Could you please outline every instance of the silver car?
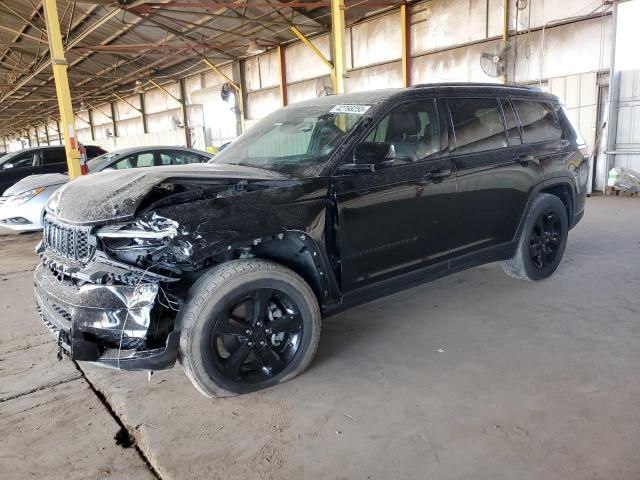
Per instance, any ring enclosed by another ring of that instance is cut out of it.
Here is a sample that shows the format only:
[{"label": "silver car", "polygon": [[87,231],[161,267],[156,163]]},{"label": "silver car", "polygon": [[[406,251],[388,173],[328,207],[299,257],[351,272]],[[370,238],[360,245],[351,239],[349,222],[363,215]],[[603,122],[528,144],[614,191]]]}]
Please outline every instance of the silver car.
[{"label": "silver car", "polygon": [[[44,208],[51,195],[68,181],[68,176],[64,174],[44,174],[29,176],[21,180],[5,191],[0,200],[0,226],[19,231],[31,231],[43,229],[43,222]],[[109,169],[123,169],[208,162],[212,157],[210,153],[182,147],[147,146],[116,150],[87,161],[88,173],[94,173]]]}]

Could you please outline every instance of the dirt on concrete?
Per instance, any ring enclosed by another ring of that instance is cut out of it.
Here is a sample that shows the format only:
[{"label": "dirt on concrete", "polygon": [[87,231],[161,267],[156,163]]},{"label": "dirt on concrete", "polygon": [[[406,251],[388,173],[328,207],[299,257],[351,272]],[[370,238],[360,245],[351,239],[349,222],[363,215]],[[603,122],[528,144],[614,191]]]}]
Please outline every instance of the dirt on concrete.
[{"label": "dirt on concrete", "polygon": [[117,445],[114,438],[121,427],[85,380],[82,372],[72,361],[56,361],[57,346],[52,335],[39,320],[35,312],[32,289],[32,271],[38,261],[33,248],[39,240],[39,234],[0,234],[0,323],[2,330],[0,337],[0,479],[123,479],[128,478],[152,479],[156,476],[134,448],[126,449]]},{"label": "dirt on concrete", "polygon": [[[482,266],[369,303],[325,320],[317,358],[305,374],[273,389],[234,398],[207,400],[193,389],[179,368],[154,374],[115,372],[82,364],[83,372],[134,437],[135,443],[161,478],[342,479],[582,479],[625,480],[640,478],[640,270],[640,202],[634,198],[589,198],[585,219],[571,232],[564,259],[554,277],[542,282],[520,282],[506,276],[497,264]],[[114,456],[77,460],[74,448],[84,436],[113,446],[113,431],[103,427],[98,430],[78,428],[93,417],[79,406],[70,410],[64,398],[77,390],[84,406],[84,379],[74,379],[0,404],[0,438],[12,438],[10,445],[0,443],[2,467],[8,456],[20,454],[25,460],[11,464],[25,473],[41,465],[35,460],[41,447],[31,429],[48,428],[47,416],[19,414],[10,424],[4,419],[7,402],[17,411],[38,400],[72,413],[69,425],[56,425],[57,440],[46,445],[59,455],[42,459],[59,470],[77,461],[96,475],[116,460]],[[0,285],[3,324],[17,329],[9,344],[27,348],[9,352],[6,360],[33,363],[44,372],[38,376],[9,366],[1,391],[12,396],[35,383],[61,377],[53,371],[56,359],[40,344],[36,332],[41,328],[32,309],[29,274],[18,273]],[[142,478],[149,473],[136,462],[126,478]],[[0,241],[0,258],[4,258],[4,246]],[[97,402],[95,416],[102,416]],[[3,339],[0,352],[8,349]],[[20,338],[27,331],[30,340]]]}]

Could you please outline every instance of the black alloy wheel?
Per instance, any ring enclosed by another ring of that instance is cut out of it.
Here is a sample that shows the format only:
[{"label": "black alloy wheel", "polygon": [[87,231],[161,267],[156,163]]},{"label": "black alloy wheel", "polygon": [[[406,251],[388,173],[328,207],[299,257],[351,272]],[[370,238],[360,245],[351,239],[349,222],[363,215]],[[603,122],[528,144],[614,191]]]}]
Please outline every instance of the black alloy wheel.
[{"label": "black alloy wheel", "polygon": [[533,227],[530,239],[529,249],[531,261],[534,267],[539,269],[543,269],[554,262],[559,252],[561,241],[563,237],[562,224],[560,217],[553,211],[547,210],[538,217]]},{"label": "black alloy wheel", "polygon": [[187,301],[181,310],[177,322],[181,329],[179,359],[187,376],[199,391],[209,397],[222,397],[254,392],[292,379],[304,371],[310,364],[316,352],[321,330],[321,312],[315,293],[304,279],[289,268],[271,261],[260,259],[238,259],[223,263],[205,272],[190,288]]},{"label": "black alloy wheel", "polygon": [[217,319],[211,337],[211,352],[213,362],[225,378],[234,382],[253,383],[262,382],[271,378],[283,371],[292,361],[298,350],[303,329],[299,310],[292,299],[284,293],[270,288],[261,288],[241,296],[230,302],[230,306]]},{"label": "black alloy wheel", "polygon": [[505,272],[512,277],[524,280],[535,281],[547,278],[554,273],[562,259],[566,245],[569,228],[568,214],[570,210],[557,196],[547,193],[540,193],[533,200],[526,217],[514,256],[502,262],[502,267]]}]

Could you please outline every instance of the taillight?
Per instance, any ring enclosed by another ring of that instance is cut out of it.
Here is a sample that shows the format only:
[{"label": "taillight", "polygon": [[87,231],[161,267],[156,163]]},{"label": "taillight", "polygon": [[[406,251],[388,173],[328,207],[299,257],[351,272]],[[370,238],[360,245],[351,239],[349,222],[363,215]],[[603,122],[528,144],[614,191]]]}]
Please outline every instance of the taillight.
[{"label": "taillight", "polygon": [[588,158],[589,157],[589,153],[588,146],[586,145],[582,145],[578,147],[580,153],[584,158]]}]

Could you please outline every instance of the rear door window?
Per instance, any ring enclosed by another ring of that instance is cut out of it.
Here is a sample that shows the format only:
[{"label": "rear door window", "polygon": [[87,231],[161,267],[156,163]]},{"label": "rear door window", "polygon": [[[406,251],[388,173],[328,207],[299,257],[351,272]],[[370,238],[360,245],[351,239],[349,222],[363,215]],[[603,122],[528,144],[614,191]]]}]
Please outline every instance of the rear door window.
[{"label": "rear door window", "polygon": [[49,165],[62,163],[66,163],[66,156],[65,149],[62,147],[58,148],[46,149],[41,152],[42,165]]},{"label": "rear door window", "polygon": [[531,143],[547,142],[557,140],[563,138],[563,130],[556,113],[552,106],[546,103],[532,100],[522,100],[514,99],[513,101],[522,129],[524,142]]},{"label": "rear door window", "polygon": [[137,159],[136,168],[149,167],[153,166],[155,165],[154,154],[153,152],[145,152],[137,155]]},{"label": "rear door window", "polygon": [[161,152],[160,154],[159,152],[160,161],[160,165],[166,166],[169,165],[173,164],[174,161],[172,157],[169,152]]},{"label": "rear door window", "polygon": [[449,98],[448,103],[455,135],[455,153],[462,154],[481,152],[502,148],[508,146],[507,138],[501,110],[497,98]]}]

